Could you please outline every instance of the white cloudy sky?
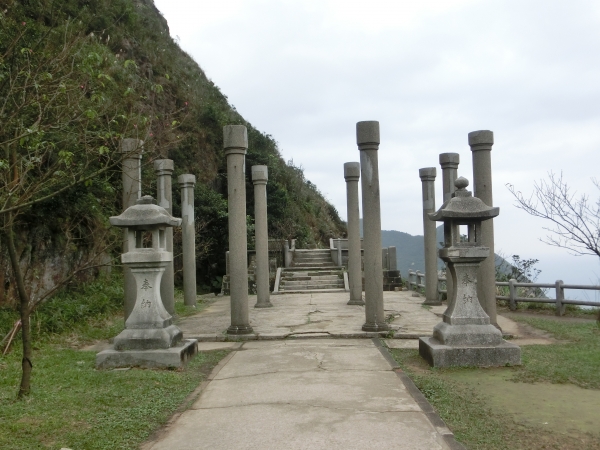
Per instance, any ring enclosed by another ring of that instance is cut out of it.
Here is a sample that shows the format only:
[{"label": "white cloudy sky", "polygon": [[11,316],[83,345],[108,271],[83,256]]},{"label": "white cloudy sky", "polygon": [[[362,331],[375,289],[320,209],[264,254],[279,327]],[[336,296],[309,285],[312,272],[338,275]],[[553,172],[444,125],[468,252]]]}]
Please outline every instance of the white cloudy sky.
[{"label": "white cloudy sky", "polygon": [[600,196],[590,179],[598,174],[600,142],[600,3],[595,1],[529,0],[369,0],[154,0],[170,25],[171,33],[251,124],[278,140],[282,154],[304,168],[307,175],[346,218],[343,163],[360,159],[355,141],[355,122],[363,120],[379,120],[382,141],[379,154],[383,227],[422,235],[420,167],[438,166],[437,207],[441,204],[441,174],[438,164],[439,152],[458,152],[461,156],[459,174],[472,180],[471,153],[467,144],[467,132],[482,129],[494,130],[495,142],[492,153],[494,201],[502,213],[495,221],[497,251],[539,259],[540,281],[549,282],[561,278],[566,282],[590,283],[600,277],[598,257],[577,257],[539,242],[545,223],[514,207],[514,200],[505,186],[508,182],[529,194],[535,181],[546,177],[549,171],[562,172],[575,191]]}]

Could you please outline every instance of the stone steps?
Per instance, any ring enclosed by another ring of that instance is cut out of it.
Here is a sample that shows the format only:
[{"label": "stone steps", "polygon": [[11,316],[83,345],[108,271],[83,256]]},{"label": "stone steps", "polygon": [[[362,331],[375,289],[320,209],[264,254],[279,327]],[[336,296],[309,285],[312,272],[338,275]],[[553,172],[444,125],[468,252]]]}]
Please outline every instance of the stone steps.
[{"label": "stone steps", "polygon": [[331,261],[319,262],[314,262],[310,261],[312,262],[296,262],[291,266],[294,267],[324,267],[322,268],[337,267],[332,265]]},{"label": "stone steps", "polygon": [[286,288],[291,287],[308,286],[312,286],[316,288],[322,288],[323,286],[327,286],[344,287],[344,282],[340,278],[336,280],[317,280],[295,281],[290,281],[284,280],[281,284]]},{"label": "stone steps", "polygon": [[339,274],[330,274],[322,275],[322,274],[307,276],[301,275],[303,276],[294,275],[296,274],[290,275],[286,274],[280,279],[283,281],[308,281],[312,280],[319,281],[323,281],[327,280],[332,281],[336,281],[340,279]]},{"label": "stone steps", "polygon": [[330,250],[324,249],[319,250],[295,250],[292,265],[293,266],[282,270],[278,291],[287,293],[292,292],[339,292],[345,290],[343,274],[342,270],[333,264],[331,257]]}]

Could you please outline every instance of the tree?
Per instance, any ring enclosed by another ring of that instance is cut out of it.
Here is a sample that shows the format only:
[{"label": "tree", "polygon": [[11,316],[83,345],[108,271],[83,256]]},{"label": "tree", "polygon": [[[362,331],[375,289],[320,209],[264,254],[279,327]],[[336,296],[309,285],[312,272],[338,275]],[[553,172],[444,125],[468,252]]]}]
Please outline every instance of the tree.
[{"label": "tree", "polygon": [[[136,63],[113,54],[103,41],[109,39],[85,33],[81,23],[71,19],[50,27],[35,22],[31,24],[0,13],[0,151],[0,201],[0,234],[7,250],[18,297],[23,348],[22,375],[18,397],[29,394],[32,366],[32,348],[29,315],[57,289],[70,281],[78,273],[98,265],[98,256],[106,255],[111,239],[100,239],[89,232],[99,230],[109,234],[98,193],[112,191],[118,166],[127,155],[120,152],[120,141],[124,136],[146,139],[145,151],[151,155],[158,133],[170,119],[153,108],[156,97],[161,95],[161,86],[153,83],[139,73]],[[35,293],[25,281],[17,248],[17,232],[46,217],[50,220],[55,212],[52,208],[72,208],[71,202],[86,205],[81,211],[75,211],[58,225],[66,237],[78,235],[80,245],[88,237],[88,252],[69,273],[62,276],[49,291]],[[101,248],[93,248],[93,243],[102,242]],[[49,209],[44,217],[39,211]]]},{"label": "tree", "polygon": [[[600,197],[592,202],[585,193],[578,196],[576,192],[572,192],[562,175],[557,175],[550,172],[547,180],[541,180],[535,183],[533,193],[527,198],[511,184],[506,185],[517,201],[516,206],[533,216],[549,220],[553,226],[543,228],[551,233],[541,241],[550,245],[566,249],[576,255],[595,255],[600,257]],[[600,190],[600,183],[596,180],[592,180],[596,188]]]}]

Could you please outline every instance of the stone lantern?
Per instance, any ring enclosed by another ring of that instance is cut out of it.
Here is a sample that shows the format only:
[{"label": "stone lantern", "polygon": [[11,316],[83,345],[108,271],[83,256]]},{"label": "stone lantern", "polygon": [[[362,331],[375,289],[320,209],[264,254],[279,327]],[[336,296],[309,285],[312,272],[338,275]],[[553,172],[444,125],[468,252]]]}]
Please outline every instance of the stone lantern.
[{"label": "stone lantern", "polygon": [[120,215],[110,218],[110,222],[113,226],[127,228],[128,251],[121,256],[122,263],[129,268],[135,280],[136,290],[135,305],[125,323],[125,330],[115,337],[113,347],[98,354],[96,360],[96,367],[103,368],[135,366],[146,367],[179,367],[185,364],[190,357],[196,353],[197,340],[184,340],[181,330],[172,323],[173,319],[164,307],[160,292],[161,280],[167,266],[172,260],[172,252],[167,251],[167,228],[181,225],[181,219],[173,217],[150,196],[144,196]]},{"label": "stone lantern", "polygon": [[[465,178],[461,177],[455,181],[456,190],[451,199],[444,203],[437,212],[429,214],[430,220],[444,222],[444,247],[438,251],[440,258],[448,264],[449,275],[452,279],[454,288],[447,310],[443,313],[443,321],[434,327],[433,337],[421,337],[419,343],[419,354],[434,367],[463,366],[500,366],[508,364],[520,365],[520,348],[516,345],[505,341],[500,330],[490,323],[490,319],[481,306],[477,294],[478,270],[481,262],[489,256],[490,250],[482,245],[481,225],[483,221],[496,217],[499,213],[499,207],[489,207],[478,198],[472,196],[471,192],[466,190],[469,183]],[[466,229],[466,234],[461,234],[460,226]]]}]

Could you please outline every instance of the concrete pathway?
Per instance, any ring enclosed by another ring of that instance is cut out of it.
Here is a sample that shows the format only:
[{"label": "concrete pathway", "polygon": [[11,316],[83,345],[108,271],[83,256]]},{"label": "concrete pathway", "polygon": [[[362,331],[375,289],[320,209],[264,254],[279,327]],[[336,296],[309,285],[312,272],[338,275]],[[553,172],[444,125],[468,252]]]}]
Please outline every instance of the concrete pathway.
[{"label": "concrete pathway", "polygon": [[[255,333],[240,339],[257,340],[281,339],[292,337],[335,337],[354,338],[380,336],[376,333],[365,333],[361,328],[365,321],[364,306],[347,305],[350,293],[312,293],[271,295],[272,308],[252,308],[256,302],[256,296],[249,296],[250,323]],[[393,338],[405,339],[409,338],[416,339],[421,336],[431,335],[433,328],[441,319],[445,306],[435,307],[428,309],[421,307],[424,297],[412,297],[410,292],[384,292],[384,305],[386,317],[393,331]],[[217,297],[215,301],[200,314],[180,320],[177,324],[182,330],[186,338],[195,338],[201,341],[226,340],[226,328],[230,325],[230,297]]]},{"label": "concrete pathway", "polygon": [[236,346],[236,350],[213,371],[210,381],[204,385],[199,397],[188,410],[180,414],[152,441],[143,446],[143,450],[232,449],[330,449],[367,449],[384,448],[424,450],[462,448],[405,375],[394,370],[386,350],[378,347],[378,339],[292,339],[283,341],[262,341],[235,343],[200,343],[201,347]]},{"label": "concrete pathway", "polygon": [[[392,448],[397,449],[463,449],[409,378],[398,369],[381,342],[391,348],[418,348],[417,337],[431,335],[446,306],[423,308],[423,297],[413,297],[410,292],[384,292],[385,315],[393,330],[393,336],[363,333],[364,307],[347,305],[348,293],[337,293],[285,294],[271,297],[274,308],[255,309],[256,296],[250,296],[250,323],[256,333],[240,338],[226,336],[225,332],[230,323],[230,297],[219,297],[200,314],[177,321],[185,337],[200,339],[199,351],[229,348],[235,350],[217,366],[207,381],[198,388],[192,407],[178,415],[151,441],[141,447],[145,450],[182,449],[356,449]],[[513,342],[525,344],[551,343],[544,335],[499,315],[500,327],[516,338]]]}]

